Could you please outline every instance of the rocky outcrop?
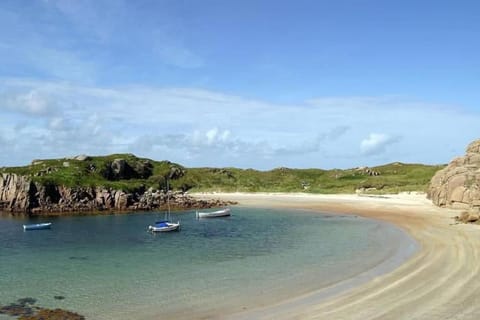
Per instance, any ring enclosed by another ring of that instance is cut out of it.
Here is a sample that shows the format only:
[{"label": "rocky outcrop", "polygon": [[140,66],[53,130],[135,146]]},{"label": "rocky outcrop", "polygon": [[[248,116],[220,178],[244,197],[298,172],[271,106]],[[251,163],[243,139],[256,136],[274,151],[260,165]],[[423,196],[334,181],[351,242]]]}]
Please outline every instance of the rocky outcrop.
[{"label": "rocky outcrop", "polygon": [[[0,315],[3,315],[18,319],[19,320],[43,320],[47,319],[52,320],[85,320],[85,317],[79,314],[67,310],[59,309],[49,309],[41,307],[36,304],[37,300],[28,296],[27,298],[22,298],[13,303],[3,306],[0,305]],[[55,300],[56,298],[63,299],[63,296],[55,296]]]},{"label": "rocky outcrop", "polygon": [[0,211],[15,213],[34,215],[75,212],[98,211],[152,210],[166,208],[168,202],[173,209],[206,208],[224,206],[233,203],[215,200],[198,200],[182,192],[172,192],[166,193],[152,188],[148,189],[142,187],[130,192],[100,187],[69,187],[50,184],[35,183],[29,178],[15,174],[3,173],[0,177]]},{"label": "rocky outcrop", "polygon": [[133,167],[124,159],[115,159],[102,171],[102,175],[109,180],[117,180],[140,179],[145,179],[151,176],[153,171],[153,166],[149,160],[134,162]]},{"label": "rocky outcrop", "polygon": [[38,206],[35,195],[37,192],[36,185],[28,178],[15,174],[5,174],[0,175],[0,208],[8,208],[12,211],[27,211]]},{"label": "rocky outcrop", "polygon": [[447,167],[437,172],[433,177],[430,184],[427,196],[435,205],[445,207],[469,209],[469,212],[476,212],[480,207],[480,140],[476,140],[468,145],[465,156],[456,158],[449,163]]},{"label": "rocky outcrop", "polygon": [[457,221],[465,223],[475,223],[480,221],[480,215],[478,209],[479,208],[471,208],[470,210],[462,212],[460,215],[460,216],[455,217]]}]

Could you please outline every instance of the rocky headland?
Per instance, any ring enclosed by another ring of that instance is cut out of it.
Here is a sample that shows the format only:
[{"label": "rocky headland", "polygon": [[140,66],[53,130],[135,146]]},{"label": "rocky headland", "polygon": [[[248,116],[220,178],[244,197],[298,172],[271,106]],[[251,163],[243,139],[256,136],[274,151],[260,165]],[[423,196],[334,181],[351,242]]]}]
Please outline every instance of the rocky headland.
[{"label": "rocky headland", "polygon": [[167,198],[172,209],[208,208],[224,206],[232,204],[231,202],[215,200],[198,200],[181,191],[173,191],[165,192],[160,190],[140,188],[131,192],[101,187],[69,187],[61,185],[44,185],[34,182],[27,177],[14,174],[1,174],[0,179],[0,211],[6,212],[32,215],[103,211],[124,211],[165,209],[167,205]]},{"label": "rocky headland", "polygon": [[[233,204],[232,202],[216,200],[198,200],[190,196],[184,190],[171,190],[164,188],[166,181],[178,179],[183,173],[181,168],[168,163],[167,171],[162,173],[159,180],[153,174],[153,165],[148,161],[136,159],[128,161],[124,159],[115,159],[99,166],[93,162],[88,162],[90,158],[84,155],[61,162],[60,168],[51,164],[47,166],[40,160],[34,160],[30,166],[42,168],[37,170],[33,170],[28,174],[21,174],[9,172],[0,173],[0,211],[15,214],[40,215],[70,213],[93,212],[132,211],[164,210],[168,205],[173,209],[182,209],[219,207]],[[64,175],[73,169],[83,168],[88,171],[85,175],[93,172],[101,176],[105,180],[93,183],[89,186],[82,183],[71,185],[62,184],[60,179],[55,179],[55,173],[60,172]],[[114,188],[110,182],[123,183],[126,188]],[[160,186],[155,188],[151,184]],[[144,180],[153,177],[153,180]]]},{"label": "rocky headland", "polygon": [[466,154],[454,159],[443,169],[438,171],[433,177],[430,184],[427,195],[436,206],[458,209],[466,209],[458,218],[462,221],[467,222],[475,222],[480,221],[480,140],[475,140],[467,146]]}]

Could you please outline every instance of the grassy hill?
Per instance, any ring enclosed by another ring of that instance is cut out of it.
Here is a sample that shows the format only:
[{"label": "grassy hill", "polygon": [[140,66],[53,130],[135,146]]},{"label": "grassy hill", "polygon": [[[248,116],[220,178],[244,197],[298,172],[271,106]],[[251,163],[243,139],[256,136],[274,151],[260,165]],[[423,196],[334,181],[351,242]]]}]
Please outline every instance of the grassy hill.
[{"label": "grassy hill", "polygon": [[167,161],[157,161],[137,157],[131,154],[115,154],[107,156],[89,157],[85,159],[56,159],[34,160],[30,166],[2,168],[0,172],[13,173],[30,176],[34,181],[44,184],[60,184],[68,186],[100,186],[128,191],[146,187],[165,189],[168,178],[172,189],[178,189],[195,191],[254,192],[300,192],[323,193],[352,193],[359,189],[372,193],[394,193],[404,191],[425,191],[430,180],[436,171],[444,167],[415,164],[394,163],[370,168],[356,168],[343,170],[301,169],[279,168],[268,171],[262,171],[250,169],[224,168],[186,168],[181,165]]},{"label": "grassy hill", "polygon": [[[405,191],[425,191],[431,178],[437,170],[444,166],[431,166],[416,164],[393,163],[378,167],[341,170],[301,169],[278,168],[268,171],[260,171],[249,169],[245,170],[232,168],[196,168],[188,169],[185,174],[178,182],[192,187],[194,191],[259,192],[300,192],[323,193],[353,193],[358,189],[364,188],[364,192],[379,193],[395,193]],[[371,176],[366,170],[380,174]]]}]

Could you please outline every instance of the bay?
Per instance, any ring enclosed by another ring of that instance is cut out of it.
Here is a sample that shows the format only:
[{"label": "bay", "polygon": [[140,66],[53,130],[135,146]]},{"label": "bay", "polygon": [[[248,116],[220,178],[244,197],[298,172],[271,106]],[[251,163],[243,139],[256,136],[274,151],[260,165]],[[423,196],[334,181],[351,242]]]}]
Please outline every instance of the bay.
[{"label": "bay", "polygon": [[[0,306],[27,297],[37,299],[36,306],[67,309],[84,315],[89,319],[132,319],[212,317],[274,303],[342,281],[377,266],[403,248],[412,246],[412,240],[401,230],[381,222],[350,215],[335,215],[296,210],[262,209],[233,207],[231,217],[197,220],[193,211],[173,213],[173,220],[180,220],[182,224],[181,232],[153,234],[147,232],[147,226],[162,217],[162,213],[138,213],[96,216],[59,217],[27,220],[4,217],[0,218]],[[22,223],[54,222],[51,230],[23,232]],[[0,319],[10,319],[5,316],[0,315]]]}]

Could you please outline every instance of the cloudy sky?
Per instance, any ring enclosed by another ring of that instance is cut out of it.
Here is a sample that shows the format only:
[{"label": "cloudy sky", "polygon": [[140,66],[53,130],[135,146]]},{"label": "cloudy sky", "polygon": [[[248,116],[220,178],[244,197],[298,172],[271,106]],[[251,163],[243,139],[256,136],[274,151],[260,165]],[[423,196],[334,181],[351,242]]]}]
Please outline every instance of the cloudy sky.
[{"label": "cloudy sky", "polygon": [[111,1],[85,0],[5,0],[0,2],[0,166],[23,165],[36,158],[64,157],[80,154],[98,155],[127,152],[159,160],[167,159],[189,166],[228,166],[269,169],[281,166],[294,167],[344,168],[393,162],[445,163],[463,153],[467,144],[480,136],[480,26],[478,1],[294,0],[202,0]]}]

